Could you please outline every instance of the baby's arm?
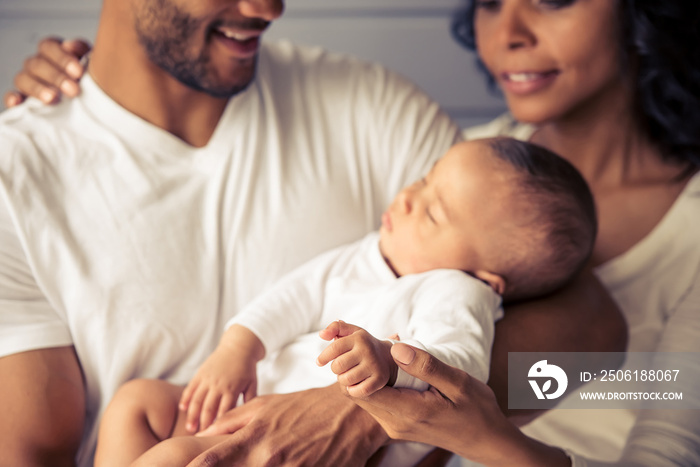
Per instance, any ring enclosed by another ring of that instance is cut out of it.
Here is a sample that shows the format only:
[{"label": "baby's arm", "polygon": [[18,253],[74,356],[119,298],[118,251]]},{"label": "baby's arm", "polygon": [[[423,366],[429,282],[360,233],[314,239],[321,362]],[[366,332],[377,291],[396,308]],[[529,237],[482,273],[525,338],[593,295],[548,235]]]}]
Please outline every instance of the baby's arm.
[{"label": "baby's arm", "polygon": [[216,349],[201,366],[194,377],[185,388],[179,403],[180,409],[187,412],[187,420],[186,429],[192,433],[205,429],[219,416],[236,406],[239,395],[242,393],[246,402],[256,396],[257,383],[256,374],[256,363],[265,356],[265,349],[259,338],[251,331],[243,326],[234,324],[227,329]]},{"label": "baby's arm", "polygon": [[292,271],[279,280],[272,288],[253,300],[242,310],[226,323],[228,327],[217,348],[202,365],[183,393],[180,403],[180,409],[187,412],[187,430],[193,432],[204,430],[217,418],[230,409],[235,407],[239,395],[243,394],[245,402],[255,397],[257,389],[256,363],[264,357],[266,352],[271,354],[299,335],[309,332],[318,321],[323,307],[325,281],[332,271],[335,260],[341,250],[337,249],[319,256]]},{"label": "baby's arm", "polygon": [[332,361],[331,369],[338,377],[338,383],[347,390],[348,394],[354,397],[365,397],[377,391],[387,385],[393,385],[396,379],[398,367],[391,356],[390,350],[392,345],[390,341],[378,340],[362,328],[340,321],[336,321],[320,332],[320,337],[326,341],[335,340],[318,356],[317,365],[323,366]]}]

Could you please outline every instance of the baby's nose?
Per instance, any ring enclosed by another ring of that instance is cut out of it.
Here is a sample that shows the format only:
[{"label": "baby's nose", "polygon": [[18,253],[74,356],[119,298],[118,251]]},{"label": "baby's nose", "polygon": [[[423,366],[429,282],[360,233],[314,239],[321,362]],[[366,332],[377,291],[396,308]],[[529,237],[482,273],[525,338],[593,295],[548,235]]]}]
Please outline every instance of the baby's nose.
[{"label": "baby's nose", "polygon": [[412,208],[412,197],[409,189],[403,189],[399,194],[399,206],[402,211],[407,214],[411,212]]}]

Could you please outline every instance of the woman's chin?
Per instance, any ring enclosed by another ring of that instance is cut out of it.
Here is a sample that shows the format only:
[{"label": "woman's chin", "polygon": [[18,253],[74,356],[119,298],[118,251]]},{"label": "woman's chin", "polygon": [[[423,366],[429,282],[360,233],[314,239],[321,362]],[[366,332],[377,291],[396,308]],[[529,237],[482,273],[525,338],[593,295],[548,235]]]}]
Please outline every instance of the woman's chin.
[{"label": "woman's chin", "polygon": [[521,99],[507,99],[508,108],[513,118],[519,122],[539,126],[551,121],[556,120],[561,114],[560,109],[555,109],[551,104],[532,99],[525,100]]}]

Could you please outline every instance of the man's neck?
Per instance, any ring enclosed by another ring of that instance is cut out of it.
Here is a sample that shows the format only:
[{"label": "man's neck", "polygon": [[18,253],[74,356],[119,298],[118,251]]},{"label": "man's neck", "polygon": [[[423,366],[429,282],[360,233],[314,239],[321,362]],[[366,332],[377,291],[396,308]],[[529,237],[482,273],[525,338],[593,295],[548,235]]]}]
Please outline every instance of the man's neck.
[{"label": "man's neck", "polygon": [[229,100],[224,98],[216,98],[195,90],[181,83],[151,62],[139,45],[135,33],[130,37],[126,37],[122,30],[115,30],[114,21],[103,21],[99,29],[90,61],[90,72],[95,81],[106,94],[125,109],[145,120],[169,132],[192,146],[201,147],[207,145]]}]

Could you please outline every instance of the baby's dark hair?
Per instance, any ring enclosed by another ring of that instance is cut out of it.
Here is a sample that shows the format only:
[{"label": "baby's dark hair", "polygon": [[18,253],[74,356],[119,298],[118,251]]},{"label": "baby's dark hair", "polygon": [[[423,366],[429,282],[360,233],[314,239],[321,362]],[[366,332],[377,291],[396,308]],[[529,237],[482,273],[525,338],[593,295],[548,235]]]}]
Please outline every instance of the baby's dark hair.
[{"label": "baby's dark hair", "polygon": [[499,273],[503,274],[507,284],[503,301],[515,301],[545,295],[562,287],[583,269],[591,254],[597,233],[597,217],[594,199],[588,185],[575,167],[566,160],[544,147],[511,138],[499,137],[487,140],[494,154],[515,169],[513,197],[524,205],[523,221],[517,226],[519,235],[513,239],[513,245],[504,245],[502,253],[505,271]]}]

